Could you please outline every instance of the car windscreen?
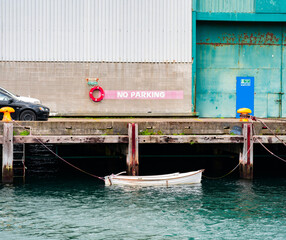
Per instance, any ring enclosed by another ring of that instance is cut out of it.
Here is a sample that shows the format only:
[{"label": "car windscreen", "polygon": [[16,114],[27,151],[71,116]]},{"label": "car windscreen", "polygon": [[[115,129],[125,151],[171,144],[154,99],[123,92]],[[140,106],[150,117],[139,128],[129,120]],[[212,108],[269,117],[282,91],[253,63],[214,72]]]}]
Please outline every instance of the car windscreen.
[{"label": "car windscreen", "polygon": [[5,93],[15,98],[16,96],[16,95],[8,91],[7,90],[0,87],[0,91]]},{"label": "car windscreen", "polygon": [[7,94],[3,94],[5,93],[0,92],[0,101],[10,101],[8,100],[12,98]]}]

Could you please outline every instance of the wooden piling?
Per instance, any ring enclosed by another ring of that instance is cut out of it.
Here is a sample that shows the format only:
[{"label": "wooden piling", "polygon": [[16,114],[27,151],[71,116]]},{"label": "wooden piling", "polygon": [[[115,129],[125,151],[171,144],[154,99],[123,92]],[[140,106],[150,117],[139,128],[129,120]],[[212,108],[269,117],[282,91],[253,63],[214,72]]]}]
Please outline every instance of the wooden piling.
[{"label": "wooden piling", "polygon": [[252,123],[247,122],[249,123],[243,123],[243,145],[242,150],[240,153],[239,164],[240,162],[239,170],[240,168],[240,177],[243,179],[253,179],[253,127]]},{"label": "wooden piling", "polygon": [[128,145],[127,164],[127,173],[128,175],[137,176],[139,175],[139,168],[138,149],[138,124],[133,123],[129,123],[128,126],[128,135],[129,141]]},{"label": "wooden piling", "polygon": [[13,181],[13,123],[9,122],[3,124],[3,143],[2,166],[2,183],[12,183]]}]

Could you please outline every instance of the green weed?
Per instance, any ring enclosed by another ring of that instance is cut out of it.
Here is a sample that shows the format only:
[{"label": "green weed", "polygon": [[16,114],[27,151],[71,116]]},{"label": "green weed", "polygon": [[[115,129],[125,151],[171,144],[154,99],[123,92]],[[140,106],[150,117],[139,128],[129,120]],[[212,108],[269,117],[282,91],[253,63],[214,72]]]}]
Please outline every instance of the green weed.
[{"label": "green weed", "polygon": [[25,136],[26,136],[30,134],[30,131],[26,130],[23,131],[19,133],[21,134],[18,135]]},{"label": "green weed", "polygon": [[160,131],[155,132],[151,130],[146,129],[146,130],[140,132],[139,135],[163,135],[162,131],[158,130]]}]

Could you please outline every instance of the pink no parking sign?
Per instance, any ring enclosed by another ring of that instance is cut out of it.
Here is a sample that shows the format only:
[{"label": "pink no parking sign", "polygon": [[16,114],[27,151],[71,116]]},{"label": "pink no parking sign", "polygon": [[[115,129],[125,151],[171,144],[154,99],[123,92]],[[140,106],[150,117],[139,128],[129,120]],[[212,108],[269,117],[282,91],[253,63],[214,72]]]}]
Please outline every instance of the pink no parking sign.
[{"label": "pink no parking sign", "polygon": [[104,99],[144,99],[148,100],[155,99],[182,99],[184,98],[183,93],[183,91],[136,91],[130,90],[126,91],[120,90],[106,90]]}]

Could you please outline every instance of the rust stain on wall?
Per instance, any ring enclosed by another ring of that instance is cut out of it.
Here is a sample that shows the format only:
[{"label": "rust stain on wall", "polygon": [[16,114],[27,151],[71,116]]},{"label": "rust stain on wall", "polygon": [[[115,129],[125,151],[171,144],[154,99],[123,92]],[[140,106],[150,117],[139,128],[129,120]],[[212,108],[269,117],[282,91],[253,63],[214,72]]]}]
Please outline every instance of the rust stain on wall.
[{"label": "rust stain on wall", "polygon": [[[231,44],[219,43],[197,43],[197,45],[211,45],[217,47],[226,45],[230,45]],[[234,45],[233,43],[232,45]]]},{"label": "rust stain on wall", "polygon": [[[240,45],[244,46],[245,44],[245,46],[250,45],[266,46],[264,45],[268,46],[266,45],[273,46],[280,46],[280,44],[272,44],[266,43],[262,44],[250,43],[197,43],[197,45],[211,45],[215,47],[220,47],[228,45]],[[285,43],[284,45],[286,45]]]},{"label": "rust stain on wall", "polygon": [[[276,45],[280,45],[280,40],[275,34],[271,32],[263,33],[258,32],[250,33],[245,33],[247,32],[235,35],[235,33],[223,33],[215,38],[211,40],[208,38],[197,43],[199,45],[211,45],[216,47],[220,47],[226,45]],[[286,35],[284,38],[284,42],[286,42]]]},{"label": "rust stain on wall", "polygon": [[224,33],[223,32],[222,37],[220,37],[218,38],[224,42],[229,43],[235,43],[236,41],[236,37],[234,33]]},{"label": "rust stain on wall", "polygon": [[274,35],[274,33],[268,32],[264,34],[265,33],[256,33],[256,31],[253,35],[253,33],[250,34],[246,33],[240,34],[238,35],[239,41],[239,43],[247,43],[253,45],[274,45],[279,44],[279,38]]}]

